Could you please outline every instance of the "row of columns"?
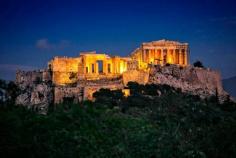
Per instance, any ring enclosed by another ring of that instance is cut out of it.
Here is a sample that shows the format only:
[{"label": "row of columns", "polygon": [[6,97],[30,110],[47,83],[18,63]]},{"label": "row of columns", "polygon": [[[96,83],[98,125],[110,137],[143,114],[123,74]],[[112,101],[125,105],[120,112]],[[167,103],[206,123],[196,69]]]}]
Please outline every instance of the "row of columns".
[{"label": "row of columns", "polygon": [[[115,60],[111,62],[107,62],[103,60],[102,67],[102,73],[121,73],[125,71],[126,71],[127,67],[127,62],[126,62],[122,60]],[[85,64],[85,73],[93,73],[97,74],[100,73],[99,70],[99,66],[102,66],[97,63],[99,62],[93,62],[91,63]]]},{"label": "row of columns", "polygon": [[145,62],[150,63],[159,64],[163,65],[167,63],[174,64],[184,65],[188,65],[188,55],[189,57],[188,50],[186,49],[144,49],[141,56],[142,61]]}]

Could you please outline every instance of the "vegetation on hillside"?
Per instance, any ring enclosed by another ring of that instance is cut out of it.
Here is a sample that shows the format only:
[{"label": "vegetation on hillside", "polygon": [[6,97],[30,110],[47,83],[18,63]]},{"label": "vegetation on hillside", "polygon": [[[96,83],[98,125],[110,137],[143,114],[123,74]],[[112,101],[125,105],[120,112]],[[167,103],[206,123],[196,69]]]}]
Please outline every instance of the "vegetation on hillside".
[{"label": "vegetation on hillside", "polygon": [[131,91],[131,96],[125,98],[120,90],[113,91],[106,89],[102,89],[94,94],[95,102],[91,102],[87,101],[80,104],[73,104],[69,102],[54,106],[47,116],[37,114],[22,107],[8,106],[1,106],[0,111],[0,157],[73,157],[123,157],[127,158],[152,157],[152,158],[159,157],[167,158],[178,157],[214,157],[218,158],[232,157],[236,157],[236,103],[228,102],[219,105],[215,96],[202,101],[199,97],[181,93],[181,91],[165,85],[140,85],[131,81],[128,85]]},{"label": "vegetation on hillside", "polygon": [[193,63],[194,68],[195,67],[204,68],[204,66],[202,62],[198,60],[197,61]]}]

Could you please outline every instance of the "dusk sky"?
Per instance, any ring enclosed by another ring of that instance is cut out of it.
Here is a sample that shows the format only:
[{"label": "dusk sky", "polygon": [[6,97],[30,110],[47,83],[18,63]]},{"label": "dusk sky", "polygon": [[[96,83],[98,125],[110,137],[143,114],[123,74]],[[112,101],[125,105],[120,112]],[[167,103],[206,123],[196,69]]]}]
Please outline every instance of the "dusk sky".
[{"label": "dusk sky", "polygon": [[201,60],[205,66],[220,70],[222,74],[222,78],[227,78],[236,75],[236,0],[158,0],[154,1],[148,0],[144,1],[134,0],[136,1],[120,0],[115,1],[109,0],[105,1],[101,0],[96,1],[86,0],[82,1],[58,0],[53,1],[45,0],[0,0],[0,78],[14,80],[15,71],[17,68],[27,70],[44,68],[47,66],[47,62],[55,56],[66,56],[73,57],[78,56],[80,51],[97,51],[97,53],[105,53],[113,55],[127,56],[143,42],[147,42],[162,39],[175,40],[189,43],[190,47],[190,55],[191,63],[197,60]]}]

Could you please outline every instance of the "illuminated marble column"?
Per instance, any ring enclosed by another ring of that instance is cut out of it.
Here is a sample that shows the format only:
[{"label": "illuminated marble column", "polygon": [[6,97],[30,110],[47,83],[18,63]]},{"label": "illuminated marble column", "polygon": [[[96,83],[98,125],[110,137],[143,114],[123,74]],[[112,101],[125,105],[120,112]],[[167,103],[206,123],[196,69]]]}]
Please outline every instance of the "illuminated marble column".
[{"label": "illuminated marble column", "polygon": [[185,56],[183,57],[185,57],[184,59],[185,63],[184,61],[185,65],[188,65],[188,56],[186,48],[184,54],[185,52]]},{"label": "illuminated marble column", "polygon": [[182,49],[179,49],[179,64],[182,65],[183,64],[182,60],[183,62],[182,58],[183,59],[182,53]]},{"label": "illuminated marble column", "polygon": [[139,62],[143,61],[143,49],[139,54],[139,59],[138,60]]},{"label": "illuminated marble column", "polygon": [[158,60],[158,50],[156,49],[154,49],[154,64],[157,64],[158,63],[157,58]]},{"label": "illuminated marble column", "polygon": [[141,61],[146,62],[146,49],[144,49],[143,52],[143,60]]},{"label": "illuminated marble column", "polygon": [[168,61],[169,59],[168,63],[173,64],[174,62],[173,56],[174,52],[173,54],[174,50],[173,49],[169,49],[169,57]]},{"label": "illuminated marble column", "polygon": [[92,63],[88,64],[90,65],[90,68],[89,73],[93,73],[92,69],[93,71],[93,64]]},{"label": "illuminated marble column", "polygon": [[[112,62],[108,64],[110,64],[110,73],[114,73],[113,68],[113,63]],[[108,65],[107,66],[108,68]],[[108,69],[107,68],[107,70],[108,70]]]},{"label": "illuminated marble column", "polygon": [[154,64],[155,54],[155,49],[152,49],[152,64]]},{"label": "illuminated marble column", "polygon": [[190,50],[186,49],[186,60],[185,58],[186,62],[186,65],[189,65],[189,51]]},{"label": "illuminated marble column", "polygon": [[108,60],[103,60],[103,73],[106,73],[104,74],[108,73],[108,65],[106,64],[108,64],[107,61]]},{"label": "illuminated marble column", "polygon": [[166,56],[166,63],[169,63],[170,57],[170,49],[167,49]]},{"label": "illuminated marble column", "polygon": [[151,52],[150,57],[152,64],[154,61],[154,49],[151,49]]},{"label": "illuminated marble column", "polygon": [[182,49],[182,64],[185,65],[185,51],[186,50]]},{"label": "illuminated marble column", "polygon": [[160,59],[161,61],[160,62],[163,67],[164,63],[164,53],[163,49],[161,49],[160,54]]},{"label": "illuminated marble column", "polygon": [[176,60],[176,64],[179,64],[179,49],[174,50],[176,51],[176,55],[175,53],[176,56],[175,58]]},{"label": "illuminated marble column", "polygon": [[93,65],[95,65],[95,73],[97,73],[98,75],[99,71],[99,64],[97,62]]},{"label": "illuminated marble column", "polygon": [[151,51],[151,49],[148,49],[147,54],[147,61],[145,62],[150,63]]},{"label": "illuminated marble column", "polygon": [[173,60],[173,64],[176,64],[176,53],[175,55],[176,51],[174,48],[172,54]]},{"label": "illuminated marble column", "polygon": [[160,60],[159,59],[159,64],[162,65],[162,58],[163,60],[162,54],[162,50],[160,49],[157,51],[161,54],[158,55],[160,55],[159,58]]},{"label": "illuminated marble column", "polygon": [[128,67],[127,62],[126,60],[125,63],[124,71],[127,71]]}]

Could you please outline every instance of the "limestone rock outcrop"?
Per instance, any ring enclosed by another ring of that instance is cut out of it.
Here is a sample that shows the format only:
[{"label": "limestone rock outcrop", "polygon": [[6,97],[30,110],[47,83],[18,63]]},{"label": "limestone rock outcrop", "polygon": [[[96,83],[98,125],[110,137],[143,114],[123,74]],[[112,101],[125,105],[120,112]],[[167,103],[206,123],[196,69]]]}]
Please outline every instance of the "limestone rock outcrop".
[{"label": "limestone rock outcrop", "polygon": [[199,68],[191,66],[185,67],[186,68],[179,67],[175,65],[168,65],[170,66],[159,67],[155,67],[151,68],[150,73],[149,82],[147,83],[160,84],[166,84],[176,88],[179,88],[184,92],[199,96],[202,98],[206,98],[212,96],[218,96],[220,101],[222,102],[227,99],[228,95],[228,93],[224,91],[221,80],[220,73],[217,71],[204,68]]},{"label": "limestone rock outcrop", "polygon": [[41,84],[32,85],[32,87],[27,87],[26,85],[25,89],[21,89],[23,93],[19,95],[16,99],[16,104],[18,105],[22,105],[33,109],[38,112],[42,114],[46,114],[48,110],[48,106],[52,103],[53,99],[52,87],[50,85],[43,83],[39,83]]}]

